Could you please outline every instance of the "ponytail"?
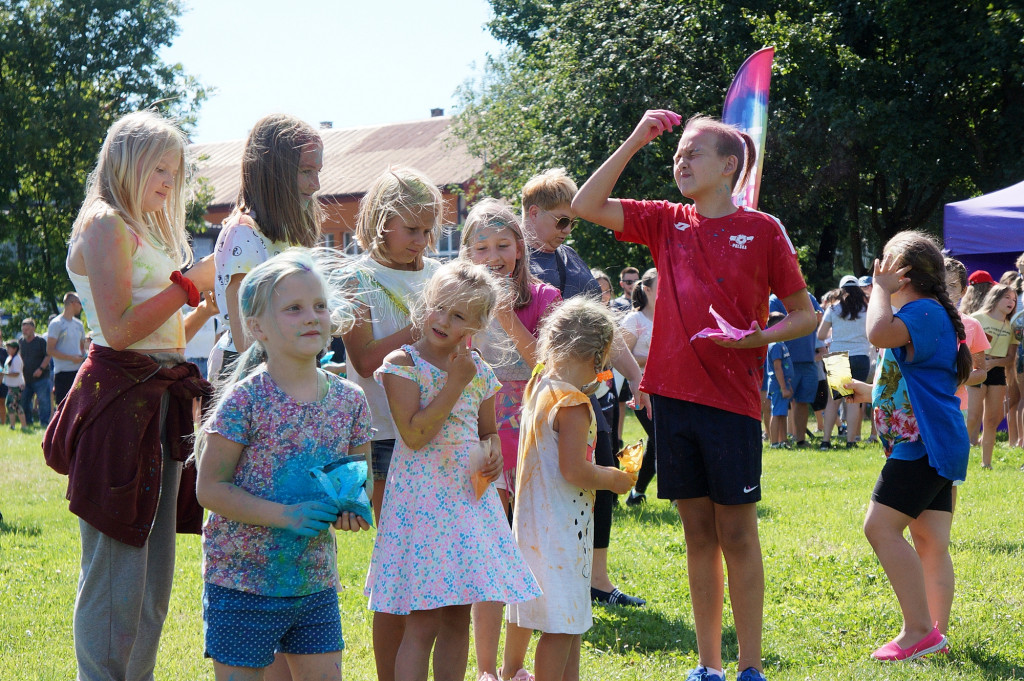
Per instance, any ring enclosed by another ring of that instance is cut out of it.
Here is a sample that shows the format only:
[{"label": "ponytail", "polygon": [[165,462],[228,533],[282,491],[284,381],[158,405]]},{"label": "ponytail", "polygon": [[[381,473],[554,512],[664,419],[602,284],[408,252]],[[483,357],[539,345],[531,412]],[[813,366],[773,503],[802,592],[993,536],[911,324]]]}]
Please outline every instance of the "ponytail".
[{"label": "ponytail", "polygon": [[631,296],[631,301],[632,309],[639,311],[641,311],[648,305],[648,298],[641,280],[635,285]]},{"label": "ponytail", "polygon": [[973,369],[973,359],[966,343],[966,331],[959,313],[949,297],[945,285],[936,283],[931,292],[939,303],[944,307],[953,325],[956,332],[958,343],[957,360],[956,358],[958,386],[966,383]]},{"label": "ponytail", "polygon": [[734,195],[738,188],[744,188],[749,181],[756,166],[757,156],[757,148],[751,136],[743,131],[737,131],[743,142],[744,150],[744,155],[742,172],[739,176],[739,181],[734,181],[732,188]]}]

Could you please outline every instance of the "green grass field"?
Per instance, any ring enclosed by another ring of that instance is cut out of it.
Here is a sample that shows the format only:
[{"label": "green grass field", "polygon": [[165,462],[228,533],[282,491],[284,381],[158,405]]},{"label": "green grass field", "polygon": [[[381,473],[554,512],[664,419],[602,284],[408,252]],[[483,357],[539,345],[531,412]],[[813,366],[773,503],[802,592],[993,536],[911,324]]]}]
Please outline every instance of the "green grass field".
[{"label": "green grass field", "polygon": [[[896,599],[860,528],[882,457],[878,446],[838,451],[765,451],[763,497],[759,513],[767,583],[763,654],[769,679],[936,679],[995,680],[1024,678],[1024,472],[1024,452],[998,444],[992,471],[982,471],[975,460],[961,492],[953,530],[952,554],[957,576],[957,592],[950,632],[951,654],[908,663],[885,665],[871,661],[869,652],[898,633],[900,622]],[[0,513],[0,680],[74,679],[71,616],[79,558],[77,519],[66,510],[65,479],[46,468],[39,446],[40,433],[24,434],[0,428]],[[648,598],[645,609],[595,608],[595,625],[584,638],[582,669],[584,679],[677,679],[697,662],[685,570],[685,547],[677,515],[667,501],[654,500],[639,509],[617,508],[610,557],[612,576],[625,591]],[[157,667],[157,680],[213,679],[211,663],[203,658],[199,537],[179,536],[175,588]],[[369,619],[361,589],[371,550],[372,534],[340,537],[342,619],[347,645],[343,668],[347,679],[374,679]],[[724,636],[725,658],[735,660],[737,642],[727,613]],[[630,418],[628,435],[637,436],[639,426]],[[735,663],[726,669],[730,679],[735,678]]]}]

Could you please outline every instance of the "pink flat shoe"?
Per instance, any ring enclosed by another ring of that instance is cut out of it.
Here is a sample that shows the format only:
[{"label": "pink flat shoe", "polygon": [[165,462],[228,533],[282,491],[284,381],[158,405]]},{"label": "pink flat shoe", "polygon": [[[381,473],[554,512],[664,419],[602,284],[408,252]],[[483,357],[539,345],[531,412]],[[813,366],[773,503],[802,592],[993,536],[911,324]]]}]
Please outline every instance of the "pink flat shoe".
[{"label": "pink flat shoe", "polygon": [[516,674],[508,681],[535,681],[535,676],[523,668],[517,671]]},{"label": "pink flat shoe", "polygon": [[877,660],[884,661],[900,661],[911,660],[940,651],[948,644],[946,637],[935,627],[929,634],[917,643],[907,648],[902,648],[893,640],[873,652],[872,657]]}]

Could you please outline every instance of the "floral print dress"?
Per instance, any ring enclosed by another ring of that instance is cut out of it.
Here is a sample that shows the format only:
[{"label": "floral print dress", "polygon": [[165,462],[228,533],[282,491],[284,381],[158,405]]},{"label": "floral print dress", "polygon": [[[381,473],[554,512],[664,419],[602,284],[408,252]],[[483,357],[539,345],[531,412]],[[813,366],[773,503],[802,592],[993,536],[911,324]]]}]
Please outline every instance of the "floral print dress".
[{"label": "floral print dress", "polygon": [[[480,406],[501,387],[490,368],[474,354],[477,371],[434,440],[420,449],[411,449],[401,438],[397,438],[389,472],[379,527],[365,588],[371,610],[396,614],[487,601],[518,603],[538,597],[542,593],[516,545],[495,489],[491,485],[478,501],[472,487],[470,461],[472,451],[479,446],[478,425]],[[435,398],[447,381],[447,373],[425,361],[411,345],[402,347],[412,357],[414,367],[399,366],[387,362],[374,374],[378,381],[384,372],[407,378],[419,386],[421,407]]]}]

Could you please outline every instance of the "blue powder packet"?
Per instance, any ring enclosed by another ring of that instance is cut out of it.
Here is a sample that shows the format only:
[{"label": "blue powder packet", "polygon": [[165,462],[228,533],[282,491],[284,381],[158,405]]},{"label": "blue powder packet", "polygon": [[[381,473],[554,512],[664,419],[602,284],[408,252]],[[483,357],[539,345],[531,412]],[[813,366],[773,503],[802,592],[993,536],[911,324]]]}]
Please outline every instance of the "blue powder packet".
[{"label": "blue powder packet", "polygon": [[311,468],[308,474],[318,482],[329,499],[338,509],[339,513],[346,511],[357,514],[373,526],[372,508],[365,489],[368,469],[365,458],[361,455],[350,455],[328,464]]}]

